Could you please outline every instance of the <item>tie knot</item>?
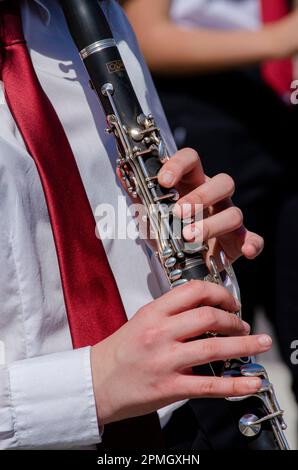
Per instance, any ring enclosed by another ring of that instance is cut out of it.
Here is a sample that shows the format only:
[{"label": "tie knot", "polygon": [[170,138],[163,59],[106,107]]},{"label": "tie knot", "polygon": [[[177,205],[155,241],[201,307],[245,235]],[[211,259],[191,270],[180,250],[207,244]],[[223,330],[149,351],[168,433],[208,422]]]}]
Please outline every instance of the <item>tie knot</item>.
[{"label": "tie knot", "polygon": [[6,47],[20,43],[25,43],[24,35],[23,32],[21,16],[19,2],[18,0],[5,0],[0,2],[0,44],[2,47]]}]

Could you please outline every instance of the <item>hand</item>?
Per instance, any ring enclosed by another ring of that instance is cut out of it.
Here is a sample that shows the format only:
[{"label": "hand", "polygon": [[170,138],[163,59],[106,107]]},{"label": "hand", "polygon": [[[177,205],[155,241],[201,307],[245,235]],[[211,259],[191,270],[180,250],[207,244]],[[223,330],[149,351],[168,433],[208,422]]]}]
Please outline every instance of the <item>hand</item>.
[{"label": "hand", "polygon": [[180,198],[174,211],[177,215],[186,219],[195,214],[196,205],[203,204],[206,216],[202,222],[197,222],[184,228],[183,234],[186,241],[208,241],[209,245],[208,256],[213,256],[218,260],[218,252],[223,249],[228,259],[232,263],[242,255],[249,259],[255,258],[263,249],[263,239],[258,235],[247,230],[243,224],[243,217],[240,209],[234,206],[230,198],[233,194],[235,189],[234,182],[231,177],[225,174],[220,174],[210,179],[204,174],[198,154],[194,150],[186,148],[177,152],[162,168],[159,174],[159,183],[163,186],[169,188],[175,186],[180,194]]},{"label": "hand", "polygon": [[[101,425],[131,417],[146,414],[174,402],[188,398],[240,396],[257,392],[262,384],[259,378],[223,378],[191,375],[193,366],[227,358],[254,355],[268,350],[271,346],[271,339],[266,335],[248,336],[250,326],[229,312],[237,312],[240,306],[233,296],[223,286],[201,281],[192,281],[185,285],[178,287],[142,308],[137,312],[135,316],[112,335],[92,348],[91,357],[94,389],[99,421]],[[231,336],[203,339],[194,339],[209,331]]]}]

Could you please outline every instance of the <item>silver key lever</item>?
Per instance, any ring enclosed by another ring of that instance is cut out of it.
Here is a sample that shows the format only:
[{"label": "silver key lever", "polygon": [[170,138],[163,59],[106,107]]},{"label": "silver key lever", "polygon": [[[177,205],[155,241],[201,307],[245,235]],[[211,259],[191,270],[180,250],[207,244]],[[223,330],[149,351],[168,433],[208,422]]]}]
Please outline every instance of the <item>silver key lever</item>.
[{"label": "silver key lever", "polygon": [[230,397],[226,399],[231,402],[236,402],[244,400],[250,397],[255,397],[261,400],[263,404],[265,412],[265,416],[259,417],[253,414],[247,414],[241,417],[238,424],[240,432],[247,437],[253,437],[257,435],[261,432],[263,423],[270,421],[274,434],[276,440],[280,449],[283,450],[290,450],[290,448],[284,433],[287,427],[283,417],[284,412],[281,408],[275,394],[274,388],[268,377],[268,373],[262,365],[255,363],[250,363],[241,366],[239,370],[229,370],[224,372],[223,376],[226,377],[260,377],[262,380],[262,386],[259,392],[254,394],[240,397]]}]

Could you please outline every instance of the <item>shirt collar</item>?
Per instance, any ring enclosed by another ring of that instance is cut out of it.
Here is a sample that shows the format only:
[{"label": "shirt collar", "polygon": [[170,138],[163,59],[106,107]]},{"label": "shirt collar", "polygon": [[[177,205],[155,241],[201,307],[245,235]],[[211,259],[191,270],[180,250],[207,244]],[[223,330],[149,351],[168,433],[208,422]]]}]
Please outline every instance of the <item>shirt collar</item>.
[{"label": "shirt collar", "polygon": [[49,6],[50,1],[54,1],[52,0],[49,1],[45,0],[28,0],[34,2],[37,8],[38,8],[43,22],[47,25],[50,23],[51,18],[51,14]]},{"label": "shirt collar", "polygon": [[[47,25],[48,25],[51,19],[51,15],[49,7],[46,0],[30,0],[28,1],[33,1],[36,5],[39,8],[42,19],[45,23]],[[0,0],[0,2],[3,1],[5,0]]]}]

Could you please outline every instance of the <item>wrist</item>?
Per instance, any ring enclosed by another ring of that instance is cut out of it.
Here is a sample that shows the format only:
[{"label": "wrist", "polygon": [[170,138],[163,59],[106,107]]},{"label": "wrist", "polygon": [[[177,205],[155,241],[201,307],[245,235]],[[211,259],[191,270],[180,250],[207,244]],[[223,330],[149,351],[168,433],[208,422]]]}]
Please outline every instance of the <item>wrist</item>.
[{"label": "wrist", "polygon": [[109,403],[109,393],[106,392],[106,386],[108,381],[108,377],[106,377],[106,366],[107,364],[104,358],[104,348],[102,348],[102,343],[99,343],[91,348],[91,364],[93,387],[94,396],[95,400],[98,423],[100,428],[112,421],[111,417],[112,415],[111,407]]}]

